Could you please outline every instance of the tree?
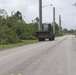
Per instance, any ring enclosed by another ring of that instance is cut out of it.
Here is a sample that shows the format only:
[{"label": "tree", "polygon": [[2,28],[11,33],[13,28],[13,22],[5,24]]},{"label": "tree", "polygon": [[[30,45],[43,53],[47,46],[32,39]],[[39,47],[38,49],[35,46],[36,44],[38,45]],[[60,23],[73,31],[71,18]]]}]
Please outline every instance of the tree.
[{"label": "tree", "polygon": [[17,21],[18,20],[19,23],[22,19],[22,15],[21,12],[17,11],[14,15],[14,17]]},{"label": "tree", "polygon": [[55,25],[55,34],[57,35],[59,32],[59,27],[57,23]]},{"label": "tree", "polygon": [[20,11],[15,12],[17,13],[11,14],[11,16],[6,17],[2,14],[5,14],[5,11],[4,10],[0,10],[1,13],[0,18],[0,44],[4,44],[17,43],[22,41],[20,40],[30,40],[28,39],[32,40],[30,39],[36,39],[35,35],[36,37],[36,32],[38,29],[38,23],[37,22],[28,24],[26,23],[25,22],[22,17],[22,15]]},{"label": "tree", "polygon": [[63,33],[68,33],[68,29],[66,28],[64,28],[63,31]]},{"label": "tree", "polygon": [[36,23],[39,23],[39,18],[37,16],[35,19]]},{"label": "tree", "polygon": [[[57,23],[55,21],[55,35],[59,34],[59,27]],[[52,21],[52,25],[53,27],[53,23]]]},{"label": "tree", "polygon": [[6,18],[8,16],[6,11],[4,9],[0,9],[0,15],[2,18]]}]

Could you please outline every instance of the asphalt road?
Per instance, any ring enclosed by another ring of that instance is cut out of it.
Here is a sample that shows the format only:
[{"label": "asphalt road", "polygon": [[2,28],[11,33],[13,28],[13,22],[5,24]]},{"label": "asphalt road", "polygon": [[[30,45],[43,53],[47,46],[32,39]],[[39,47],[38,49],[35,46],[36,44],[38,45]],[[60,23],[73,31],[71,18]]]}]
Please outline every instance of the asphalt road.
[{"label": "asphalt road", "polygon": [[24,46],[10,49],[3,51],[0,52],[0,75],[76,75],[76,40],[75,36],[71,35],[66,35],[68,36],[59,37],[54,40],[56,41],[46,41],[37,43]]}]

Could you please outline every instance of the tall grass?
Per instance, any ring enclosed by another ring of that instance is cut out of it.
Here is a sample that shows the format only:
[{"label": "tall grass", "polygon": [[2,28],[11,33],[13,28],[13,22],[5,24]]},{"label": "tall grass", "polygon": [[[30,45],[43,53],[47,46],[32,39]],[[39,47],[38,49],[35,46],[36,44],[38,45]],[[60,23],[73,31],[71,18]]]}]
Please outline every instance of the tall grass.
[{"label": "tall grass", "polygon": [[22,42],[20,43],[12,44],[0,45],[0,51],[2,51],[6,49],[16,47],[25,45],[35,43],[39,41],[37,40],[22,40]]}]

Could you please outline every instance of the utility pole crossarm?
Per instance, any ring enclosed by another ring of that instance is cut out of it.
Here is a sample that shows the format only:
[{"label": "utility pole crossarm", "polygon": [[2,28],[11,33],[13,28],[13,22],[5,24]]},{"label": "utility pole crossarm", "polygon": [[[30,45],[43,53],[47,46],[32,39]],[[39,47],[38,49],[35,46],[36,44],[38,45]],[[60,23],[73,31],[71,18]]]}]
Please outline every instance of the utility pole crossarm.
[{"label": "utility pole crossarm", "polygon": [[54,6],[52,4],[48,4],[46,5],[41,7],[43,8],[50,5],[50,6]]}]

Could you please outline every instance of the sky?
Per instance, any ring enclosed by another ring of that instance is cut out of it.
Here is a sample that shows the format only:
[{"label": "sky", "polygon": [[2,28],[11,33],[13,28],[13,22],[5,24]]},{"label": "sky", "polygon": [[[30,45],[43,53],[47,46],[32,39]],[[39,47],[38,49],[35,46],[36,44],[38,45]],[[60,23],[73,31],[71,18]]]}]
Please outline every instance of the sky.
[{"label": "sky", "polygon": [[[76,0],[42,0],[42,6],[49,5],[43,8],[42,9],[42,20],[44,24],[45,22],[48,23],[52,23],[53,21],[53,7],[55,7],[56,14],[55,12],[56,17],[55,18],[57,23],[59,24],[59,15],[61,15],[61,19],[62,23],[61,21],[62,28],[73,29],[75,29],[76,27],[76,7],[72,5],[75,3],[76,3]],[[0,9],[5,9],[9,16],[13,10],[14,12],[19,11],[22,13],[23,17],[27,24],[28,23],[32,22],[32,20],[33,20],[37,17],[39,17],[39,0],[0,0]],[[51,3],[53,6],[50,6]]]}]

